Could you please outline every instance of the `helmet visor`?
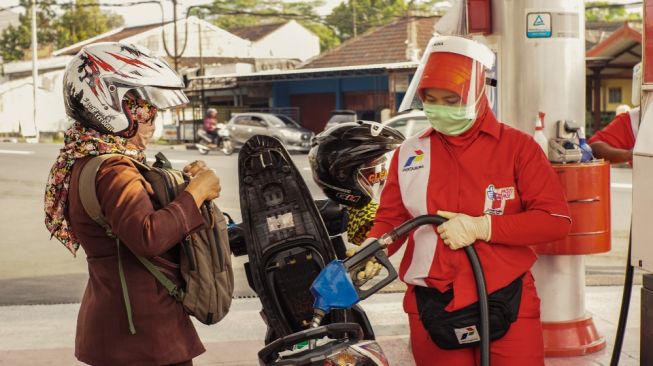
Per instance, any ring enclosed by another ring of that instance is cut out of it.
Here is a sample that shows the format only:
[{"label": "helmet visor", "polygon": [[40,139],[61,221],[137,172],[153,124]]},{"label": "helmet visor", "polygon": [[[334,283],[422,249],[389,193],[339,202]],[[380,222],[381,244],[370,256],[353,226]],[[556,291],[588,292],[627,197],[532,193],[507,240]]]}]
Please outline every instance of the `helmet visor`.
[{"label": "helmet visor", "polygon": [[130,91],[140,99],[144,100],[155,106],[160,110],[168,109],[186,104],[190,101],[182,90],[178,89],[147,86],[130,89]]},{"label": "helmet visor", "polygon": [[358,184],[365,193],[374,200],[378,202],[380,194],[388,175],[387,159],[385,155],[384,155],[364,165],[359,168],[356,177]]},{"label": "helmet visor", "polygon": [[479,62],[462,55],[451,53],[432,53],[427,61],[416,88],[411,107],[424,109],[425,113],[434,110],[445,116],[474,119],[478,113],[479,102],[485,91],[485,74],[483,66]]}]

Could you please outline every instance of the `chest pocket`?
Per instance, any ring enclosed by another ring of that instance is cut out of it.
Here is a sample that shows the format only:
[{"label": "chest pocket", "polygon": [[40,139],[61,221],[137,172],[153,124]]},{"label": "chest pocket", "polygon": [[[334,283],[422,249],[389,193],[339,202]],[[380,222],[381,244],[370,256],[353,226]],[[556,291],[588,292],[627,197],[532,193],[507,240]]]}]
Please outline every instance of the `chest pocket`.
[{"label": "chest pocket", "polygon": [[489,173],[485,175],[483,190],[483,213],[493,215],[515,214],[522,211],[521,201],[514,177],[509,174]]}]

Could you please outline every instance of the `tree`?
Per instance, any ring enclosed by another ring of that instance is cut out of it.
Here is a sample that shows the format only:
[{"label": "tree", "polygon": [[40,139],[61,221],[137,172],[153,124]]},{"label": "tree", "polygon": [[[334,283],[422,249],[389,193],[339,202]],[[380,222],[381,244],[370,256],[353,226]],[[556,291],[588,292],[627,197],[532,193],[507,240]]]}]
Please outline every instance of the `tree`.
[{"label": "tree", "polygon": [[[19,4],[25,8],[25,13],[19,15],[19,25],[7,27],[0,35],[0,54],[5,62],[24,59],[26,50],[31,51],[31,17],[32,13],[31,8],[32,0],[20,0]],[[39,42],[39,47],[43,48],[52,43],[56,37],[56,31],[52,25],[52,20],[56,14],[52,7],[55,5],[55,0],[41,0],[37,6],[37,35]]]},{"label": "tree", "polygon": [[[97,0],[78,0],[71,6],[59,12],[55,11],[57,4],[55,0],[39,0],[37,4],[37,31],[39,50],[64,47],[100,34],[120,25],[124,22],[121,16],[100,10]],[[5,29],[0,35],[0,54],[5,62],[25,59],[31,53],[31,8],[32,0],[20,0],[20,5],[24,7],[25,12],[19,16],[19,24]]]},{"label": "tree", "polygon": [[215,25],[226,30],[268,23],[275,23],[292,19],[296,20],[319,37],[322,50],[330,49],[338,44],[339,40],[334,31],[324,23],[316,13],[314,9],[323,5],[324,0],[312,0],[287,2],[275,0],[215,0],[210,8],[209,16]]},{"label": "tree", "polygon": [[404,0],[350,0],[335,7],[327,17],[326,22],[335,29],[340,40],[345,40],[362,33],[372,28],[388,24],[397,18],[408,13],[409,8]]},{"label": "tree", "polygon": [[71,7],[67,8],[61,16],[57,18],[55,25],[58,30],[56,43],[58,48],[66,47],[67,46],[106,32],[124,24],[124,20],[121,16],[111,12],[107,12],[100,9],[98,0],[77,0]]},{"label": "tree", "polygon": [[627,13],[625,7],[626,6],[616,4],[606,1],[593,1],[585,4],[585,18],[586,22],[596,22],[601,21],[612,22],[628,20],[638,20],[642,18],[639,13]]}]

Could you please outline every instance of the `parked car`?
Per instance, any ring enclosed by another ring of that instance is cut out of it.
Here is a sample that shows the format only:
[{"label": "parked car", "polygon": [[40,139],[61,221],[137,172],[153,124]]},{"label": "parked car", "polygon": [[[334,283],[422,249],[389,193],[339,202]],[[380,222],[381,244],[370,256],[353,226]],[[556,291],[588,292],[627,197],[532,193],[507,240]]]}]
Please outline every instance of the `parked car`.
[{"label": "parked car", "polygon": [[419,110],[414,110],[397,115],[383,122],[383,125],[392,127],[398,130],[406,137],[411,137],[425,130],[430,125],[423,111]]},{"label": "parked car", "polygon": [[324,128],[326,130],[332,127],[341,123],[348,122],[355,122],[358,118],[357,113],[352,110],[331,110],[331,115]]},{"label": "parked car", "polygon": [[284,115],[278,114],[247,112],[233,114],[226,127],[235,146],[240,147],[250,138],[255,135],[265,135],[277,138],[282,142],[287,150],[291,151],[308,152],[310,149],[310,142],[315,133],[300,126],[297,122]]}]

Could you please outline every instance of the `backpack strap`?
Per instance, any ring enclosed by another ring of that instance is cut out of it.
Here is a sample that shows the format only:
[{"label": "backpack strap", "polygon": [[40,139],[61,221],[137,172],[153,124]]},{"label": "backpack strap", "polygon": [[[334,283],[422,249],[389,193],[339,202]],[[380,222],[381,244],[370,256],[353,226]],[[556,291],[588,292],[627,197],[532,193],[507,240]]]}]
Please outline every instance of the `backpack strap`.
[{"label": "backpack strap", "polygon": [[[136,331],[133,323],[132,312],[126,280],[124,273],[120,251],[120,240],[113,232],[110,226],[103,215],[101,209],[97,196],[96,187],[96,177],[100,167],[107,160],[116,156],[125,156],[117,154],[104,154],[92,158],[82,169],[79,180],[79,194],[82,205],[87,214],[99,225],[105,229],[107,235],[111,238],[116,240],[119,273],[123,298],[127,315],[130,333],[133,335]],[[145,267],[167,290],[169,294],[179,302],[183,301],[184,295],[184,291],[178,287],[170,280],[149,260],[139,255],[132,253]],[[140,172],[147,171],[151,171],[150,167],[136,160],[130,158],[132,162],[138,168]]]}]

